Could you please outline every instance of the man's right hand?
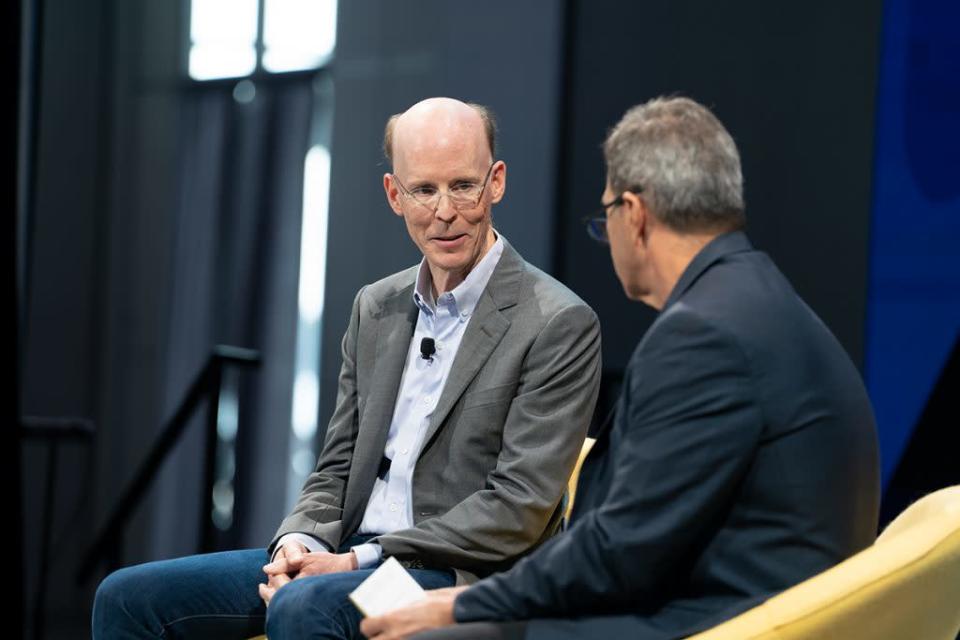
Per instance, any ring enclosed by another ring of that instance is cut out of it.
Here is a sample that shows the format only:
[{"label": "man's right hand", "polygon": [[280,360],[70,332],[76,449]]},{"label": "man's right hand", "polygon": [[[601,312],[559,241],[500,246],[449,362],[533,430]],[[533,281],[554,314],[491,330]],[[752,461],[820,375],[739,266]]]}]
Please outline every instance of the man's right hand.
[{"label": "man's right hand", "polygon": [[303,562],[303,558],[309,551],[302,543],[291,541],[284,544],[277,552],[272,561],[263,567],[263,570],[269,577],[278,576],[282,574],[293,578],[299,572]]},{"label": "man's right hand", "polygon": [[272,561],[263,567],[263,571],[267,574],[268,580],[266,584],[261,583],[258,587],[260,596],[264,602],[268,606],[277,589],[283,586],[297,576],[302,565],[303,557],[308,553],[308,549],[302,544],[294,541],[290,541],[279,548]]},{"label": "man's right hand", "polygon": [[304,552],[298,549],[287,549],[283,557],[278,553],[274,560],[263,567],[264,572],[271,576],[288,576],[293,579],[314,575],[351,571],[358,569],[358,562],[353,552],[335,554],[324,551]]},{"label": "man's right hand", "polygon": [[292,580],[308,576],[355,570],[359,567],[354,552],[332,554],[325,551],[311,552],[301,543],[291,542],[284,545],[277,551],[273,560],[262,568],[268,577],[267,583],[259,585],[259,593],[267,606],[277,590]]}]

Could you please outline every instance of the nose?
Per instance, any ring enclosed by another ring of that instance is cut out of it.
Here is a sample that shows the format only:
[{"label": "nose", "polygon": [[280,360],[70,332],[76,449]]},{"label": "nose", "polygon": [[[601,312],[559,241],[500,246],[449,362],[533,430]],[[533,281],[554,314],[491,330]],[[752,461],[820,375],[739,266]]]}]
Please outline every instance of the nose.
[{"label": "nose", "polygon": [[457,215],[457,211],[450,200],[448,193],[441,193],[434,212],[435,217],[446,223],[452,222]]}]

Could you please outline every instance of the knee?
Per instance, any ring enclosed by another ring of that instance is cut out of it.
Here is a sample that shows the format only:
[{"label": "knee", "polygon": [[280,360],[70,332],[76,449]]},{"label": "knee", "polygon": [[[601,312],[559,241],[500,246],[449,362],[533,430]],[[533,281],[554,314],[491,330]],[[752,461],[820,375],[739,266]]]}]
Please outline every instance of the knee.
[{"label": "knee", "polygon": [[95,594],[91,616],[93,638],[103,637],[105,631],[108,627],[113,629],[139,623],[143,618],[145,602],[139,597],[143,590],[138,587],[138,580],[132,566],[110,573],[99,585]]},{"label": "knee", "polygon": [[281,638],[349,638],[355,636],[355,628],[359,622],[359,616],[354,615],[353,606],[341,585],[324,575],[294,580],[277,590],[270,602],[265,623],[267,636]]},{"label": "knee", "polygon": [[267,609],[267,625],[273,620],[277,621],[299,619],[304,615],[314,610],[314,598],[321,597],[324,589],[323,582],[304,578],[292,581],[278,589],[273,596]]},{"label": "knee", "polygon": [[94,611],[113,608],[122,607],[127,603],[129,598],[135,598],[137,592],[130,567],[115,571],[102,580],[96,591],[94,602]]}]

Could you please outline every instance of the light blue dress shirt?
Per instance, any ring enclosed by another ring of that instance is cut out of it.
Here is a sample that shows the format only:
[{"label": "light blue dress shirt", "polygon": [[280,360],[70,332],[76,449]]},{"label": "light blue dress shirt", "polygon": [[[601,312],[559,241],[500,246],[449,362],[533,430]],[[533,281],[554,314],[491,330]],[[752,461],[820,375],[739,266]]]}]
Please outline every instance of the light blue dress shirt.
[{"label": "light blue dress shirt", "polygon": [[[494,245],[456,288],[439,296],[434,300],[430,270],[425,259],[421,262],[413,298],[418,310],[418,319],[410,344],[385,448],[384,455],[392,461],[385,479],[376,479],[358,533],[365,534],[382,534],[414,526],[412,503],[412,488],[413,472],[423,444],[423,438],[448,376],[470,318],[503,252],[503,242],[499,235]],[[377,565],[382,557],[382,548],[374,542],[353,547],[360,569]],[[311,535],[290,532],[278,541],[277,549],[290,540],[300,542],[312,551],[323,549],[324,545]],[[421,356],[421,340],[431,337],[435,342],[436,353],[428,360]]]}]

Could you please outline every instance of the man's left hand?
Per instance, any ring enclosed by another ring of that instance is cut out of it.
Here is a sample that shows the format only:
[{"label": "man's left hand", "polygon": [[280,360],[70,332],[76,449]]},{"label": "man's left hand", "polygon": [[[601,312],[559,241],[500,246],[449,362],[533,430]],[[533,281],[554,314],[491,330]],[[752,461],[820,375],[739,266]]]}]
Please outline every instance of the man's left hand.
[{"label": "man's left hand", "polygon": [[292,562],[287,558],[279,557],[262,568],[269,575],[268,583],[259,585],[259,593],[264,602],[268,606],[276,590],[293,580],[315,575],[350,571],[358,568],[356,557],[353,552],[334,554],[324,551],[301,554],[298,562]]},{"label": "man's left hand", "polygon": [[455,597],[469,587],[452,587],[427,591],[425,599],[409,606],[380,616],[367,618],[362,621],[360,628],[363,634],[372,640],[400,640],[426,630],[455,624],[453,613]]},{"label": "man's left hand", "polygon": [[270,575],[267,584],[261,583],[258,586],[260,597],[268,608],[272,598],[278,589],[291,581],[291,578],[285,574],[281,573],[279,574]]},{"label": "man's left hand", "polygon": [[263,567],[264,572],[269,575],[284,574],[297,578],[313,575],[351,571],[358,568],[356,557],[353,552],[335,554],[324,551],[316,551],[300,555],[296,560],[278,557],[272,562]]}]

